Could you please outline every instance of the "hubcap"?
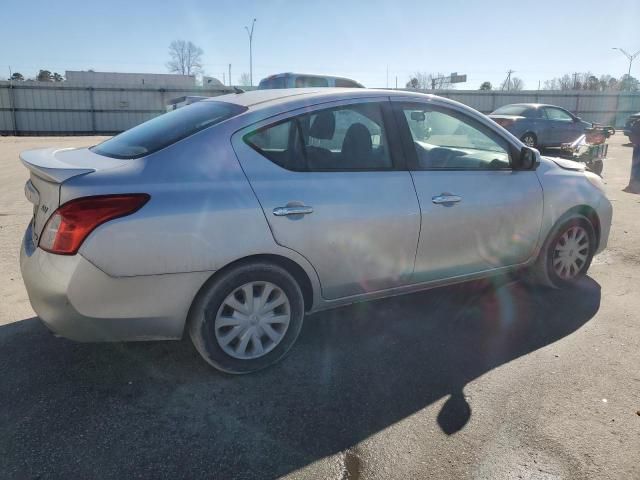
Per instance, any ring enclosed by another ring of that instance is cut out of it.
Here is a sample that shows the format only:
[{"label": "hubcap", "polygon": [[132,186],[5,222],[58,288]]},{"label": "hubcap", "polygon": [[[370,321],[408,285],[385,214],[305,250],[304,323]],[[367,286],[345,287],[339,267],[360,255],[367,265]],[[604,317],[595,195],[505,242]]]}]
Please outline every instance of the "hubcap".
[{"label": "hubcap", "polygon": [[255,359],[267,354],[277,346],[285,336],[290,320],[290,304],[288,298],[281,288],[270,282],[250,282],[237,288],[225,298],[217,313],[215,320],[215,334],[217,342],[226,354],[238,359]]},{"label": "hubcap", "polygon": [[579,274],[586,263],[589,253],[589,237],[585,229],[579,226],[575,226],[568,229],[558,240],[554,249],[553,262],[553,269],[560,278],[565,279],[571,279],[575,277]]},{"label": "hubcap", "polygon": [[535,146],[535,142],[533,137],[530,135],[526,135],[523,139],[523,144],[524,142],[526,146],[533,147]]}]

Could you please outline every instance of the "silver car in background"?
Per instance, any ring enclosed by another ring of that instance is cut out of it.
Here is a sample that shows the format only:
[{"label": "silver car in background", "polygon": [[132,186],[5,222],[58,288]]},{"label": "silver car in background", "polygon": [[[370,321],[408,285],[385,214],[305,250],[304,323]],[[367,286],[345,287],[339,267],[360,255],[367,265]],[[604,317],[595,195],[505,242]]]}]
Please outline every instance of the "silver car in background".
[{"label": "silver car in background", "polygon": [[489,117],[517,137],[526,145],[533,148],[559,147],[563,144],[573,142],[585,133],[586,129],[593,127],[593,123],[585,121],[562,108],[553,105],[535,104],[515,104],[505,105],[490,113]]},{"label": "silver car in background", "polygon": [[545,158],[479,112],[441,97],[405,92],[325,88],[319,89],[264,90],[216,97],[167,113],[88,149],[45,149],[23,152],[20,157],[31,174],[24,190],[35,211],[22,243],[21,269],[33,308],[53,332],[80,341],[180,339],[186,329],[205,360],[224,372],[245,373],[264,368],[285,356],[299,334],[305,314],[342,305],[495,275],[518,270],[551,287],[569,287],[587,272],[593,255],[606,248],[612,213],[601,179],[574,162]]}]

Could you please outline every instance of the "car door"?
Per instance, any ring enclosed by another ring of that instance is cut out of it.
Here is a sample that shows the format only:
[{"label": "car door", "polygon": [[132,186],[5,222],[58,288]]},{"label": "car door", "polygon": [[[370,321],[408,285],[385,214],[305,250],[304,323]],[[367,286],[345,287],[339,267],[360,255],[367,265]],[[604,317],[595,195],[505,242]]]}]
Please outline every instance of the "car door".
[{"label": "car door", "polygon": [[511,168],[511,158],[518,150],[486,123],[452,107],[398,100],[394,108],[401,131],[409,166],[421,207],[421,228],[414,275],[414,282],[434,281],[474,274],[524,263],[534,254],[541,227],[543,203],[542,190],[535,171],[516,171]]},{"label": "car door", "polygon": [[389,100],[381,101],[361,100],[308,108],[298,114],[286,114],[245,129],[233,137],[233,145],[243,168],[262,207],[277,243],[296,251],[308,259],[318,273],[324,299],[335,299],[398,286],[411,282],[420,226],[420,212],[411,177],[402,164],[401,148],[397,140]]},{"label": "car door", "polygon": [[544,107],[544,111],[547,118],[549,135],[550,137],[550,144],[555,145],[571,142],[581,135],[573,116],[563,109],[556,107]]}]

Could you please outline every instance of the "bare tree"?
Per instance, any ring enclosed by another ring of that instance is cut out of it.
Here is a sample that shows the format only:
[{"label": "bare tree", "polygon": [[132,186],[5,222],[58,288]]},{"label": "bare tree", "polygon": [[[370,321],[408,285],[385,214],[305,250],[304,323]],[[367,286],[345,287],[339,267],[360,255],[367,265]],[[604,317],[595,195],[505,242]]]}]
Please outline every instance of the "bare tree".
[{"label": "bare tree", "polygon": [[450,76],[446,76],[439,73],[435,74],[417,71],[412,74],[406,85],[406,88],[410,88],[422,90],[437,89],[443,89],[452,88],[451,80]]},{"label": "bare tree", "polygon": [[438,72],[437,74],[429,74],[428,79],[430,86],[430,88],[435,89],[449,89],[454,88],[454,84],[451,83],[451,77]]},{"label": "bare tree", "polygon": [[251,85],[251,81],[250,76],[249,74],[245,72],[240,75],[239,81],[239,85],[242,86],[249,86]]},{"label": "bare tree", "polygon": [[431,88],[431,85],[429,79],[429,75],[426,73],[417,71],[412,74],[409,81],[406,85],[407,88],[412,88],[416,89],[425,90]]},{"label": "bare tree", "polygon": [[173,40],[169,47],[169,53],[171,60],[166,64],[169,71],[185,75],[194,75],[202,72],[202,64],[201,59],[204,52],[200,47],[198,47],[190,41],[180,40]]},{"label": "bare tree", "polygon": [[524,84],[523,80],[518,77],[513,77],[511,80],[511,87],[510,89],[515,91],[519,91],[523,90],[524,86]]},{"label": "bare tree", "polygon": [[546,80],[544,84],[544,90],[571,90],[574,85],[574,80],[569,74],[565,74],[561,77],[554,78],[550,80]]}]

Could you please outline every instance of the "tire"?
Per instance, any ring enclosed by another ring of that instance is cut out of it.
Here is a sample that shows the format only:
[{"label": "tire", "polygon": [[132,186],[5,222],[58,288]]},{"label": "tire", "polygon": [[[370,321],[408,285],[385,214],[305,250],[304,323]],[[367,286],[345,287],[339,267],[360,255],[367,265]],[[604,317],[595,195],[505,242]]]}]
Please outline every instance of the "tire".
[{"label": "tire", "polygon": [[537,138],[535,134],[531,132],[528,132],[523,135],[522,134],[521,141],[527,146],[533,148],[537,148]]},{"label": "tire", "polygon": [[[575,286],[586,274],[590,266],[596,247],[596,237],[593,225],[586,217],[577,216],[556,225],[542,247],[534,272],[537,283],[541,283],[554,288],[569,288]],[[563,274],[563,267],[571,264]],[[575,263],[570,261],[575,258]]]},{"label": "tire", "polygon": [[[246,374],[269,367],[283,358],[294,344],[301,330],[305,311],[302,291],[292,275],[275,263],[259,262],[237,266],[208,282],[198,294],[189,312],[188,328],[193,344],[204,360],[217,369],[229,374]],[[277,305],[264,314],[260,311],[270,309],[269,305]]]}]

